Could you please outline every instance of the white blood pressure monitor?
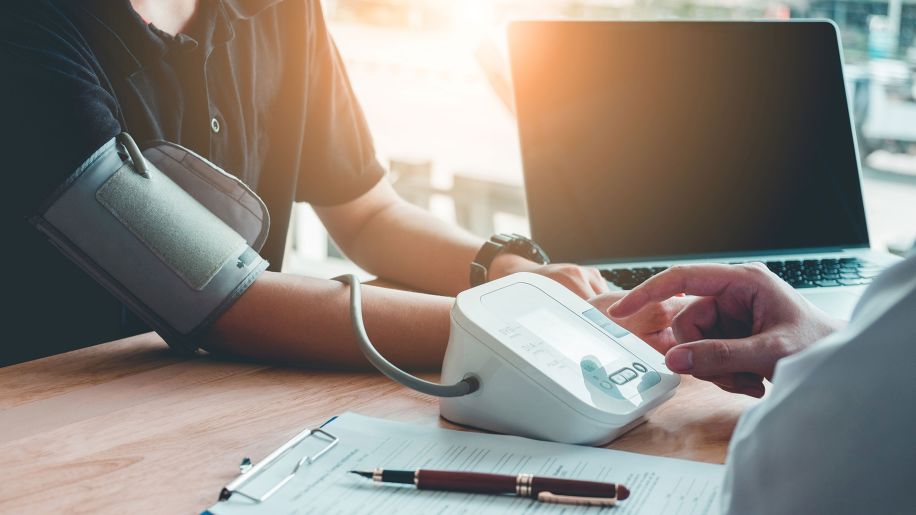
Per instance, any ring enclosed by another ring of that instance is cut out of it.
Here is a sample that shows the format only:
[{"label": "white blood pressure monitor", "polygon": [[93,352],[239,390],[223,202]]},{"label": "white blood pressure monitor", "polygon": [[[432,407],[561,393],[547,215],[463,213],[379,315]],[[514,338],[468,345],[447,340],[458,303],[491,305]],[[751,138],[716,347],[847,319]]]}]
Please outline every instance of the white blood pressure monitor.
[{"label": "white blood pressure monitor", "polygon": [[464,396],[442,398],[439,405],[442,416],[450,421],[494,431],[560,442],[582,444],[602,444],[614,439],[643,421],[646,414],[672,396],[681,379],[664,366],[663,357],[643,341],[611,321],[585,301],[555,281],[536,274],[518,273],[475,287],[459,294],[451,313],[451,332],[442,372],[442,383],[452,383],[475,376],[480,388]]},{"label": "white blood pressure monitor", "polygon": [[672,396],[680,380],[664,366],[663,357],[640,339],[613,323],[596,309],[558,283],[541,275],[518,273],[460,292],[451,311],[451,331],[442,371],[442,384],[431,383],[401,370],[378,353],[367,336],[362,321],[359,281],[353,274],[337,278],[351,285],[351,316],[358,343],[366,358],[389,378],[418,391],[440,397],[440,414],[450,421],[487,430],[559,442],[594,445],[606,443],[639,424],[647,413]]}]

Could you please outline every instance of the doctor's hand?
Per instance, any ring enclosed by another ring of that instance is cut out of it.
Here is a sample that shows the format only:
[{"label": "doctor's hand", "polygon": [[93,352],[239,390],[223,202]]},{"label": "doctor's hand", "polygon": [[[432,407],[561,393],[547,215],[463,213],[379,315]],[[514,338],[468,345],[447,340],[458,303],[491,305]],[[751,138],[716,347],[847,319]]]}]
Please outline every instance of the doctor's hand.
[{"label": "doctor's hand", "polygon": [[589,299],[590,303],[601,312],[663,354],[677,343],[671,326],[675,317],[695,299],[679,295],[660,302],[655,302],[648,304],[631,315],[624,317],[612,317],[608,315],[608,310],[626,295],[629,291],[612,291]]},{"label": "doctor's hand", "polygon": [[513,254],[502,254],[493,259],[489,273],[490,280],[495,279],[518,272],[530,272],[545,276],[558,282],[585,300],[609,291],[609,289],[605,280],[596,269],[583,267],[573,264],[562,263],[542,265]]},{"label": "doctor's hand", "polygon": [[777,360],[800,351],[844,325],[812,305],[796,291],[761,264],[732,265],[715,264],[675,266],[653,277],[631,291],[608,311],[612,318],[626,319],[681,294],[697,296],[672,318],[671,329],[676,344],[667,349],[658,348],[665,356],[666,365],[674,372],[690,374],[713,382],[727,391],[761,397],[764,392],[763,378],[771,379]]}]

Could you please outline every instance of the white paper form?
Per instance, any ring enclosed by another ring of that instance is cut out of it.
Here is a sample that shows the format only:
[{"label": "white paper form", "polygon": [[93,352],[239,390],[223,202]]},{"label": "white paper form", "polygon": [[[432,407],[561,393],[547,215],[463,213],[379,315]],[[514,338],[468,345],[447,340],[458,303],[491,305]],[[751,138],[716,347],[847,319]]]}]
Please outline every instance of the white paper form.
[{"label": "white paper form", "polygon": [[[304,465],[294,479],[264,503],[258,505],[237,495],[210,508],[213,515],[269,513],[274,514],[348,514],[365,513],[470,514],[477,515],[506,513],[569,514],[610,510],[616,514],[717,515],[718,495],[724,471],[724,466],[612,450],[551,443],[510,436],[455,431],[396,422],[345,413],[323,428],[340,439],[339,444],[309,465]],[[521,473],[622,483],[630,489],[632,495],[612,509],[541,503],[527,498],[419,490],[412,486],[376,483],[347,472],[351,470],[372,470],[378,468],[413,470],[418,468],[473,471],[515,475]],[[306,440],[241,490],[257,497],[288,474],[296,461],[307,453],[314,454],[328,442],[313,437]]]}]

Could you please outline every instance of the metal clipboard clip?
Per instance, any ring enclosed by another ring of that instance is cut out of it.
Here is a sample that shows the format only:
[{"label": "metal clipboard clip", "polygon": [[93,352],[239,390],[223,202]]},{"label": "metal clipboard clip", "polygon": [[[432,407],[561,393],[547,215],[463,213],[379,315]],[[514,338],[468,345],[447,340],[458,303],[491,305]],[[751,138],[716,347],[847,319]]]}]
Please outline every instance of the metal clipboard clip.
[{"label": "metal clipboard clip", "polygon": [[[263,460],[252,466],[246,457],[240,467],[242,474],[223,488],[220,493],[219,500],[223,501],[229,499],[233,494],[242,496],[256,503],[261,503],[268,499],[294,478],[303,465],[312,463],[333,448],[339,443],[339,438],[320,428],[314,428],[303,431],[274,451]],[[312,436],[327,441],[327,445],[311,456],[307,455],[298,460],[291,472],[261,495],[257,496],[240,491],[243,486],[256,478],[262,472],[280,459],[302,442]]]}]

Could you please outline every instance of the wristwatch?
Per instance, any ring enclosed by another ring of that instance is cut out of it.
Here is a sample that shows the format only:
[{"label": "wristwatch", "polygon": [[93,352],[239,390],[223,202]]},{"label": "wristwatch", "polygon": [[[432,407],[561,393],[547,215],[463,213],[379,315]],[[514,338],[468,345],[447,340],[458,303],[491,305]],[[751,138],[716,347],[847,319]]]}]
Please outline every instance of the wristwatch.
[{"label": "wristwatch", "polygon": [[539,264],[548,264],[550,260],[545,251],[533,240],[517,234],[498,234],[493,236],[483,245],[470,265],[470,286],[477,286],[488,281],[488,270],[493,260],[500,254],[507,253],[518,255]]}]

